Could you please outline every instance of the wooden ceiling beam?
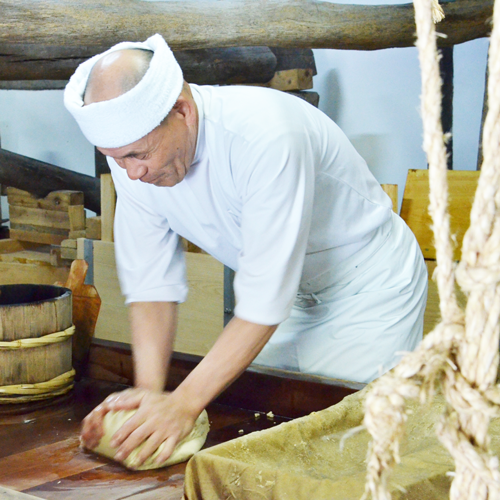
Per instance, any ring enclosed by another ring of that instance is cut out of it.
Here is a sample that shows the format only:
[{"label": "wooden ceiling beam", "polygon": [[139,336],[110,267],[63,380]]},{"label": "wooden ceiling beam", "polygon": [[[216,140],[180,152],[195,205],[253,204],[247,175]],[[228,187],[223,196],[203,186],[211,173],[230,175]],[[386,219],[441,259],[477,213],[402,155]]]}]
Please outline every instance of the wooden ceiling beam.
[{"label": "wooden ceiling beam", "polygon": [[[30,0],[0,0],[0,54],[6,54],[10,44],[49,47],[77,48],[83,58],[123,40],[142,40],[155,33],[161,33],[174,50],[246,46],[257,46],[369,50],[413,46],[415,41],[413,4],[372,6],[336,4],[313,0],[274,0],[260,1],[236,0],[204,1],[192,0],[161,2],[146,2],[138,0],[47,0],[34,2]],[[458,0],[443,5],[446,17],[437,30],[447,36],[439,39],[440,45],[452,45],[489,35],[494,0]]]}]

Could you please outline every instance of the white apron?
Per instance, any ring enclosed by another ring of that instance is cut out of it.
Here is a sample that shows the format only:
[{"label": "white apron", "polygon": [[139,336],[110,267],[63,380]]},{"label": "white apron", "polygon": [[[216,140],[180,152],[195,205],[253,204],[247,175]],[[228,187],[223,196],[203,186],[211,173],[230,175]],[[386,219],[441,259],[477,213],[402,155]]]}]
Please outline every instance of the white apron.
[{"label": "white apron", "polygon": [[[359,256],[359,263],[337,283],[313,293],[298,295],[290,317],[280,325],[253,363],[289,370],[360,382],[370,382],[397,364],[403,352],[414,350],[422,338],[424,313],[427,295],[427,275],[426,266],[414,235],[401,218],[393,213],[391,231],[380,231],[363,254]],[[371,252],[370,258],[365,258],[367,252]]]}]

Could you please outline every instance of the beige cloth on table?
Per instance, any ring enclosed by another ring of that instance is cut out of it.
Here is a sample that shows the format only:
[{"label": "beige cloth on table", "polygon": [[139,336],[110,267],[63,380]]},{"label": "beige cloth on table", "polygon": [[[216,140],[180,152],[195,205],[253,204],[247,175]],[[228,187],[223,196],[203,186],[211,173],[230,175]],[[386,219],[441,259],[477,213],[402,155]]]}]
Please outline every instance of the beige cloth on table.
[{"label": "beige cloth on table", "polygon": [[[362,424],[365,389],[346,398],[340,403],[322,411],[280,425],[270,429],[250,434],[200,452],[191,459],[187,466],[185,484],[185,495],[188,500],[212,500],[229,499],[248,500],[283,499],[298,500],[359,500],[364,493],[367,448],[370,437],[365,429],[344,439],[342,451],[339,445],[346,432]],[[401,463],[395,467],[389,486],[393,500],[443,500],[448,498],[451,479],[447,473],[454,471],[454,462],[435,436],[435,424],[443,412],[444,400],[438,395],[431,404],[422,406],[413,402],[408,405],[413,413],[408,416],[406,437],[401,445]],[[496,452],[500,451],[500,418],[491,423],[492,448]]]}]

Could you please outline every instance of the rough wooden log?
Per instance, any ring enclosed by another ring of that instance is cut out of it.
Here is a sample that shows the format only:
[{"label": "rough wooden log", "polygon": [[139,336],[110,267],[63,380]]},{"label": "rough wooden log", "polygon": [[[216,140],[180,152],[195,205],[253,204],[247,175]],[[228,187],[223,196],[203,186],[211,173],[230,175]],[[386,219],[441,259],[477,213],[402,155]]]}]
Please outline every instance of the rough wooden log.
[{"label": "rough wooden log", "polygon": [[185,80],[192,83],[203,84],[214,84],[263,83],[269,81],[273,76],[276,70],[277,60],[273,52],[267,47],[232,47],[228,48],[222,48],[176,51],[175,56],[183,71]]},{"label": "rough wooden log", "polygon": [[[27,0],[1,0],[2,28],[0,35],[0,53],[9,54],[9,44],[30,44],[49,47],[79,47],[79,52],[73,52],[71,58],[78,54],[84,59],[98,47],[108,47],[122,40],[142,40],[154,33],[161,33],[175,50],[217,47],[258,46],[371,50],[384,48],[413,46],[415,39],[413,4],[375,6],[334,4],[315,0],[269,0],[257,3],[244,0],[151,2],[136,0],[46,0],[42,2]],[[461,0],[443,4],[446,18],[439,26],[439,31],[448,37],[438,39],[442,45],[448,46],[489,35],[493,0]]]},{"label": "rough wooden log", "polygon": [[270,49],[276,57],[277,61],[276,71],[283,71],[293,69],[304,69],[311,70],[312,74],[316,75],[317,73],[313,51],[310,49],[301,49],[274,47],[270,47]]},{"label": "rough wooden log", "polygon": [[100,180],[96,178],[59,167],[21,155],[0,149],[0,184],[10,186],[27,191],[39,197],[46,197],[50,191],[67,190],[83,191],[84,195],[84,207],[100,214]]},{"label": "rough wooden log", "polygon": [[[269,81],[276,71],[277,59],[273,52],[267,47],[231,47],[208,49],[176,51],[175,55],[184,73],[185,79],[190,82],[200,84],[261,83]],[[12,88],[22,89],[27,87],[18,82],[24,80],[45,80],[32,86],[34,90],[50,88],[63,88],[61,80],[67,80],[81,62],[94,55],[107,49],[106,46],[91,46],[77,47],[4,44],[0,42],[0,79],[15,82]],[[50,80],[55,80],[55,86],[51,87]],[[9,85],[4,83],[3,88]]]}]

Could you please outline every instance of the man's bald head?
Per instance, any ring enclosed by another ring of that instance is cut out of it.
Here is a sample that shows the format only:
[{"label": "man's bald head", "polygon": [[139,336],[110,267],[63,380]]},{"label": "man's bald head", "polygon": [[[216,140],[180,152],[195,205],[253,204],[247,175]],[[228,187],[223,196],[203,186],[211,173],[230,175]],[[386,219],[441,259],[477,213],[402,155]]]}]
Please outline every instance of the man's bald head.
[{"label": "man's bald head", "polygon": [[95,64],[90,73],[84,95],[84,105],[113,99],[129,91],[139,83],[146,73],[154,53],[150,50],[136,49],[126,49],[113,52],[104,56]]}]

